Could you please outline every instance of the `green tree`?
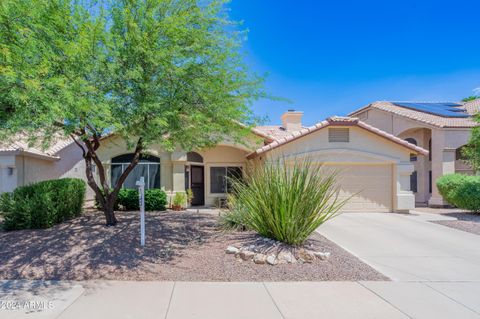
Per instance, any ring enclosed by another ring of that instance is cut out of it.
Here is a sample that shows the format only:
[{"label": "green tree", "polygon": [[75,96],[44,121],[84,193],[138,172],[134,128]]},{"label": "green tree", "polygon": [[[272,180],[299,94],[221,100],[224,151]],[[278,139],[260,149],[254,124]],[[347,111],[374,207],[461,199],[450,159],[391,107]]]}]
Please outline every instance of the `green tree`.
[{"label": "green tree", "polygon": [[[0,138],[5,139],[19,132],[26,133],[30,139],[48,145],[56,133],[73,138],[82,151],[86,164],[86,174],[89,186],[93,189],[104,211],[107,225],[115,225],[114,204],[122,184],[138,162],[141,154],[150,144],[155,143],[170,151],[180,148],[187,150],[215,145],[227,135],[239,140],[255,120],[249,108],[250,101],[263,96],[262,79],[248,72],[239,49],[244,35],[227,16],[224,1],[170,0],[117,0],[105,2],[94,1],[44,0],[2,0],[0,6]],[[134,151],[135,157],[115,185],[109,185],[105,169],[97,154],[102,138],[113,132],[123,137]],[[97,167],[99,182],[94,179],[93,166]]]},{"label": "green tree", "polygon": [[[464,146],[463,146],[461,150],[464,161],[468,163],[472,168],[475,173],[480,172],[480,127],[477,126],[472,129],[470,138],[468,143]],[[480,122],[479,114],[475,118],[476,122]]]},{"label": "green tree", "polygon": [[467,97],[461,100],[464,102],[468,102],[473,101],[479,98],[478,96],[474,95]]}]

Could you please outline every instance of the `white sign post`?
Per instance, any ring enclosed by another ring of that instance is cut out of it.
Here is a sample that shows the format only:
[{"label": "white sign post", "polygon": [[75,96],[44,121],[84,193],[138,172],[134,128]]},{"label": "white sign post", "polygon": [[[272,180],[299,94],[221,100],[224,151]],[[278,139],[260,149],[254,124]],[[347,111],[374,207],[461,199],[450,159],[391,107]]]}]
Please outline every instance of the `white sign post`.
[{"label": "white sign post", "polygon": [[145,201],[144,197],[145,187],[144,177],[141,177],[139,181],[136,182],[136,186],[140,187],[139,188],[139,196],[140,216],[140,226],[141,242],[141,246],[145,246]]}]

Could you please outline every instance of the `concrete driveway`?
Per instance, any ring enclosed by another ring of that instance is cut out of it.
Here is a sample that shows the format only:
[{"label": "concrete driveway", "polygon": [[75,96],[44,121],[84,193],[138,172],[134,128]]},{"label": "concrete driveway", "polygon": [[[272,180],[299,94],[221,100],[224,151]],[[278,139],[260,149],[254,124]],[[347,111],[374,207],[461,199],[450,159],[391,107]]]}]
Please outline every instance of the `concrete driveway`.
[{"label": "concrete driveway", "polygon": [[414,212],[413,214],[350,213],[341,215],[320,227],[318,231],[325,236],[390,278],[395,281],[480,281],[480,236],[429,222],[429,220],[438,220],[451,218],[438,215]]}]

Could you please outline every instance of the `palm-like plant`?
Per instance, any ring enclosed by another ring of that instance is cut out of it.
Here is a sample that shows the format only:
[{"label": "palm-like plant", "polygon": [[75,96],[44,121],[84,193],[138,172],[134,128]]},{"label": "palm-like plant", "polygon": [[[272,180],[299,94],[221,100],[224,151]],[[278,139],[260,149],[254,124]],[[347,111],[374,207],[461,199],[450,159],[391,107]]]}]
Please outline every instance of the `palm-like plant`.
[{"label": "palm-like plant", "polygon": [[266,237],[272,238],[293,245],[300,245],[323,223],[336,216],[341,208],[349,198],[341,200],[338,197],[338,189],[336,185],[336,172],[328,171],[323,168],[313,164],[307,159],[296,159],[289,161],[282,159],[251,168],[248,173],[245,181],[232,181],[235,199],[232,206],[233,214],[239,214],[244,215],[243,221],[247,227]]}]

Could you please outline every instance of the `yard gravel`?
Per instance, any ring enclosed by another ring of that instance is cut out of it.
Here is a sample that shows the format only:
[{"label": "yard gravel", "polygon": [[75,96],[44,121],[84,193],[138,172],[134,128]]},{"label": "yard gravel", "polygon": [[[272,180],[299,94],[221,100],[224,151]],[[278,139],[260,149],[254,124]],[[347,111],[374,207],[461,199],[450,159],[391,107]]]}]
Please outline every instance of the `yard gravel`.
[{"label": "yard gravel", "polygon": [[243,261],[225,253],[226,247],[240,244],[245,247],[251,242],[258,240],[258,235],[252,232],[225,232],[217,227],[218,216],[210,213],[194,212],[146,212],[146,245],[143,249],[139,244],[139,212],[116,212],[119,223],[116,227],[105,227],[103,213],[96,211],[90,211],[83,216],[45,230],[27,230],[8,232],[0,232],[0,279],[89,280],[93,279],[122,280],[199,281],[319,281],[328,280],[347,281],[368,280],[368,281],[389,279],[324,237],[316,233],[308,240],[307,245],[311,245],[312,250],[330,252],[332,256],[327,260],[316,260],[312,263],[300,264],[284,264],[273,266],[266,264],[256,264],[251,261]]},{"label": "yard gravel", "polygon": [[475,213],[455,208],[426,208],[416,208],[415,210],[417,211],[442,215],[456,218],[458,220],[446,221],[431,221],[434,223],[457,229],[475,234],[480,235],[480,213]]}]

